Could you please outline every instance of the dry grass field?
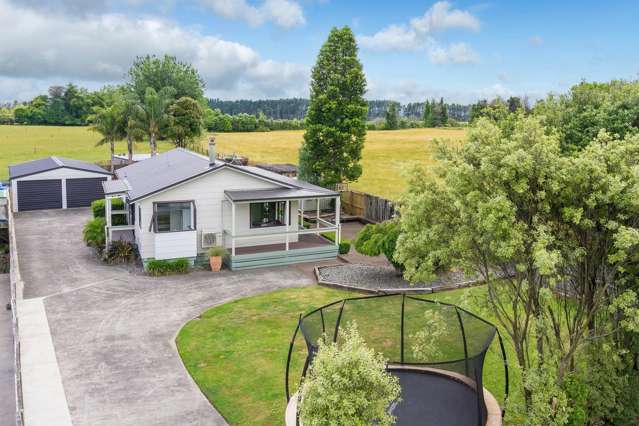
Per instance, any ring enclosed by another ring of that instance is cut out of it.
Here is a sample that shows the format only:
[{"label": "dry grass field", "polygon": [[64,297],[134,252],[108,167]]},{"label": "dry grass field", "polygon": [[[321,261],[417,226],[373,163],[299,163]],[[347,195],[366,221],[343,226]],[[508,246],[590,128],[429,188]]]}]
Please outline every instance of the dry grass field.
[{"label": "dry grass field", "polygon": [[[363,176],[356,182],[351,184],[351,188],[373,193],[395,200],[405,187],[402,171],[409,163],[418,162],[425,164],[433,163],[434,139],[442,139],[457,143],[465,137],[465,130],[441,129],[409,129],[393,131],[372,131],[368,132],[363,155]],[[0,180],[6,180],[8,176],[8,165],[52,155],[90,161],[105,161],[109,158],[107,145],[96,147],[95,143],[99,140],[99,135],[85,127],[19,126],[0,126]],[[216,135],[220,152],[231,153],[247,156],[253,162],[278,162],[297,163],[298,151],[303,138],[303,131],[275,131],[277,132],[225,133]],[[136,147],[137,152],[148,152],[148,144],[138,143]],[[169,150],[172,145],[163,141],[159,147],[161,151]],[[125,152],[125,143],[121,142],[117,144],[116,152]],[[206,146],[206,136],[202,140],[202,145]]]},{"label": "dry grass field", "polygon": [[[411,163],[431,164],[434,160],[435,139],[447,140],[451,143],[458,143],[465,138],[465,130],[441,129],[408,129],[392,131],[368,131],[363,154],[363,174],[358,181],[349,186],[354,189],[372,193],[391,199],[396,199],[405,187],[405,181],[402,170]],[[278,131],[265,133],[224,133],[216,135],[218,147],[218,151],[246,156],[253,162],[276,162],[297,163],[298,152],[303,138],[303,131]]]}]

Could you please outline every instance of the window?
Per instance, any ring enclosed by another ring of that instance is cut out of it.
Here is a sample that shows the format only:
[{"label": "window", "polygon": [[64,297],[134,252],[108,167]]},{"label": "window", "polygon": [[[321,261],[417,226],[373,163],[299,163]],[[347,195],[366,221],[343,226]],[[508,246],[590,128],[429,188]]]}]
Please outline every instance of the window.
[{"label": "window", "polygon": [[192,201],[180,202],[156,203],[155,206],[155,232],[177,232],[194,230],[194,211]]},{"label": "window", "polygon": [[250,228],[256,228],[277,226],[281,226],[285,225],[285,219],[286,201],[281,201],[279,202],[251,203],[250,206]]}]

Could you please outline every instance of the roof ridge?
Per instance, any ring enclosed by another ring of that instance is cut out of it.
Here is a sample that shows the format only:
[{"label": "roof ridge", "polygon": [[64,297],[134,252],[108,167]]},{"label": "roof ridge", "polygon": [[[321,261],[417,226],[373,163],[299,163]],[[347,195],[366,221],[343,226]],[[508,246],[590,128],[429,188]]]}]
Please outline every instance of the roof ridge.
[{"label": "roof ridge", "polygon": [[51,156],[50,158],[59,166],[64,166],[63,162],[56,156]]},{"label": "roof ridge", "polygon": [[189,154],[190,154],[198,158],[203,159],[209,161],[209,158],[203,155],[182,147],[179,147],[175,149],[177,149]]}]

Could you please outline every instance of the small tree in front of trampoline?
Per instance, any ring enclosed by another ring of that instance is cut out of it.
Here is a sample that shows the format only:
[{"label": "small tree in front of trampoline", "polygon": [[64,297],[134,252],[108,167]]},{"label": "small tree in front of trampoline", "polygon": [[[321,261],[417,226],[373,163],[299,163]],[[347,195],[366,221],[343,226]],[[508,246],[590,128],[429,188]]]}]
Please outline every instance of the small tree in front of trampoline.
[{"label": "small tree in front of trampoline", "polygon": [[322,338],[319,343],[319,349],[300,388],[300,421],[305,426],[333,425],[348,426],[359,426],[370,425],[389,426],[395,423],[395,418],[388,410],[391,403],[399,399],[401,390],[398,379],[386,371],[386,361],[382,355],[367,347],[359,333],[355,323],[350,323],[343,333],[339,344],[324,342]]}]

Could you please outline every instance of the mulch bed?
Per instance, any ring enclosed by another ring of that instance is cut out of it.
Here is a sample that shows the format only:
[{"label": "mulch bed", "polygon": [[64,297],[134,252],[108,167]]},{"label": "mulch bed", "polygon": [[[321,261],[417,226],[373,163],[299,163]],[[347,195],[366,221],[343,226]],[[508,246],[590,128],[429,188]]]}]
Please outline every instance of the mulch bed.
[{"label": "mulch bed", "polygon": [[334,287],[367,292],[401,292],[428,293],[466,287],[481,284],[482,280],[477,278],[467,277],[462,271],[452,271],[441,275],[431,282],[411,284],[397,274],[394,268],[373,265],[359,264],[343,264],[341,265],[322,266],[316,268],[317,279],[320,284]]}]

